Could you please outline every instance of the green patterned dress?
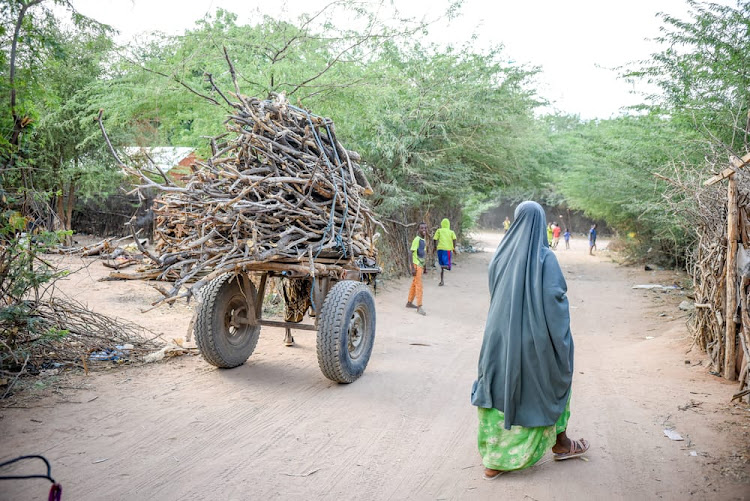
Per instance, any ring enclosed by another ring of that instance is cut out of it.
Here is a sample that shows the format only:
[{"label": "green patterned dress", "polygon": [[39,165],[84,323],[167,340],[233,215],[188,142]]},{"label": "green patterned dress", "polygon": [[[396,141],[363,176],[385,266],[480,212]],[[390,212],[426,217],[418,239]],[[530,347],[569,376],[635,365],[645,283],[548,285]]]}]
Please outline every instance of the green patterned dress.
[{"label": "green patterned dress", "polygon": [[503,471],[519,470],[532,466],[540,460],[548,450],[552,448],[556,442],[556,435],[566,430],[570,414],[570,402],[568,401],[565,409],[555,425],[529,428],[518,426],[512,426],[510,430],[504,430],[504,413],[496,409],[478,407],[479,426],[478,431],[478,446],[483,459],[483,463],[486,468]]}]

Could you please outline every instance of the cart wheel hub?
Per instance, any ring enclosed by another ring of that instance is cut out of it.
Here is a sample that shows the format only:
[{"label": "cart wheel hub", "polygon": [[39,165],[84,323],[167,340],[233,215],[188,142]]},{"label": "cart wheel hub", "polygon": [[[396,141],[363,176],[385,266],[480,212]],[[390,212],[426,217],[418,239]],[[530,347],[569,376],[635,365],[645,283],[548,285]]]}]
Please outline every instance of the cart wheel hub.
[{"label": "cart wheel hub", "polygon": [[234,296],[229,302],[225,311],[224,322],[227,334],[227,339],[231,344],[235,344],[240,341],[244,337],[247,326],[248,309],[245,299],[240,296]]},{"label": "cart wheel hub", "polygon": [[350,322],[348,334],[348,350],[352,358],[357,358],[361,353],[361,348],[363,344],[364,335],[366,334],[365,329],[365,314],[359,307],[353,314]]}]

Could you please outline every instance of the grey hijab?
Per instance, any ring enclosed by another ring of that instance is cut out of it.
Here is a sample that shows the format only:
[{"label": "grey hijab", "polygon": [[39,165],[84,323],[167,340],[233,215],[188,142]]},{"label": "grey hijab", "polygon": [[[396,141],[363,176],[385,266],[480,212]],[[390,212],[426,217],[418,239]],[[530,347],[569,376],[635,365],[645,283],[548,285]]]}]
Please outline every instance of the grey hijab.
[{"label": "grey hijab", "polygon": [[496,408],[504,413],[506,430],[513,425],[532,427],[553,425],[565,409],[570,392],[573,370],[573,342],[570,329],[566,282],[556,258],[548,246],[544,211],[537,202],[527,201],[516,207],[514,222],[500,244],[489,266],[489,284],[491,299],[478,366],[478,379],[473,384],[471,401],[473,405],[485,408]]}]

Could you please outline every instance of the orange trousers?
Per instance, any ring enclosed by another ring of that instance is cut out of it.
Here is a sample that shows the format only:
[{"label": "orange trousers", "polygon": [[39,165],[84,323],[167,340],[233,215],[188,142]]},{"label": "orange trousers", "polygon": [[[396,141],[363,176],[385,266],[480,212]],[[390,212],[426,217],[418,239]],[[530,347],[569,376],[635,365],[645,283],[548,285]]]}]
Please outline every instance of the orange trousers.
[{"label": "orange trousers", "polygon": [[423,296],[423,290],[422,277],[424,269],[423,267],[415,265],[416,271],[411,284],[408,297],[408,302],[411,302],[416,299],[415,306],[422,306]]}]

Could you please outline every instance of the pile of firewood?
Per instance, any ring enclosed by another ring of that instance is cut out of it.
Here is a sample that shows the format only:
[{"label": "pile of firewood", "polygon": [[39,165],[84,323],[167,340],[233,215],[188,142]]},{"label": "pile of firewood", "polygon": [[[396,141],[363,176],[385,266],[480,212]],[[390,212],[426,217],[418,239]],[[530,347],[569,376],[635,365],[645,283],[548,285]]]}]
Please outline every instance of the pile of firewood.
[{"label": "pile of firewood", "polygon": [[[154,264],[132,277],[175,280],[172,291],[163,291],[167,299],[174,298],[185,283],[199,280],[191,289],[196,290],[206,281],[225,272],[251,269],[261,263],[286,262],[291,265],[305,261],[308,270],[315,262],[332,264],[363,258],[374,260],[376,256],[374,233],[377,223],[363,196],[371,194],[372,190],[359,164],[360,155],[344,148],[337,140],[333,122],[289,104],[282,95],[268,101],[244,97],[239,92],[230,94],[236,101],[227,101],[234,110],[226,122],[227,132],[211,140],[212,157],[194,164],[186,186],[178,186],[159,170],[163,182],[154,181],[155,174],[121,164],[124,169],[142,180],[138,188],[157,188],[161,194],[155,201],[155,252],[142,251]],[[117,278],[129,278],[121,273]]]}]

